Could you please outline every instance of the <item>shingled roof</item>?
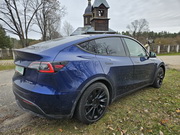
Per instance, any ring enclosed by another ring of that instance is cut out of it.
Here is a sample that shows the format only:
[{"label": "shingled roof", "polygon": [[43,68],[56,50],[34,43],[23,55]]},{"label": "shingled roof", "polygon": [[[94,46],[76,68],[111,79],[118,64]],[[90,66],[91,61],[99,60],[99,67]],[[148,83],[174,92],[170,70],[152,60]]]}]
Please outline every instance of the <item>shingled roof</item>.
[{"label": "shingled roof", "polygon": [[110,7],[106,0],[95,0],[95,1],[92,7],[94,8],[98,7],[102,4],[105,4],[103,5],[107,8],[111,8]]},{"label": "shingled roof", "polygon": [[92,10],[90,9],[92,9],[91,2],[90,0],[88,1],[88,5],[85,11],[85,14],[92,14]]}]

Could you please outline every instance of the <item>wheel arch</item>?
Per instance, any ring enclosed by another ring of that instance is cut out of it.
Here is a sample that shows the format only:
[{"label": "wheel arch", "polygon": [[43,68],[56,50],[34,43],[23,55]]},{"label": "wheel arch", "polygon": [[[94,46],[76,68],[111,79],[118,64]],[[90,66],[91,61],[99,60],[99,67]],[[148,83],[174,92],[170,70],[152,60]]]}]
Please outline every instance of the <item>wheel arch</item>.
[{"label": "wheel arch", "polygon": [[161,67],[161,69],[162,67],[164,71],[164,75],[166,70],[165,63],[163,62],[161,63],[160,63],[158,67],[157,68],[157,69]]},{"label": "wheel arch", "polygon": [[[155,88],[160,88],[162,84],[163,80],[165,76],[165,65],[162,61],[162,64],[161,62],[157,68],[156,73],[153,80],[152,86]],[[161,75],[161,70],[163,72]]]},{"label": "wheel arch", "polygon": [[163,68],[165,74],[166,69],[164,64],[160,64],[162,65],[158,66]]},{"label": "wheel arch", "polygon": [[157,75],[157,71],[159,68],[163,68],[164,72],[166,71],[165,64],[166,63],[162,62],[158,64],[157,65],[156,70],[154,76],[153,80],[154,80],[156,75]]},{"label": "wheel arch", "polygon": [[159,68],[162,68],[164,71],[164,75],[165,77],[166,66],[165,68],[165,64],[166,63],[162,62],[161,63],[157,65],[156,71],[155,71],[153,79],[151,83],[152,86],[156,78],[158,71]]},{"label": "wheel arch", "polygon": [[81,85],[79,89],[80,89],[80,93],[78,97],[77,97],[75,102],[74,103],[71,113],[71,117],[73,117],[74,113],[75,114],[77,106],[83,94],[89,86],[95,83],[99,82],[104,84],[108,89],[110,98],[109,103],[109,104],[113,101],[115,93],[113,89],[113,86],[111,82],[105,77],[95,77],[95,78],[88,81],[88,82],[86,81],[84,86],[82,86],[83,84]]}]

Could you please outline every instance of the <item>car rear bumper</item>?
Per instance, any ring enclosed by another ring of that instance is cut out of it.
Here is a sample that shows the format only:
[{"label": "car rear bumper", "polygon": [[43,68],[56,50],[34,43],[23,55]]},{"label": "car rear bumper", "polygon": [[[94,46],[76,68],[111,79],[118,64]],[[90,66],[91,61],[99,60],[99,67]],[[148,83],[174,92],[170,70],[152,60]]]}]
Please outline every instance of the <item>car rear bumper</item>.
[{"label": "car rear bumper", "polygon": [[75,106],[75,101],[78,94],[78,92],[70,92],[64,93],[66,92],[56,94],[52,93],[47,95],[46,94],[31,92],[27,90],[20,87],[14,83],[13,84],[13,91],[16,98],[17,104],[24,110],[29,111],[42,116],[54,118],[59,118],[72,117],[73,113],[73,109]]}]

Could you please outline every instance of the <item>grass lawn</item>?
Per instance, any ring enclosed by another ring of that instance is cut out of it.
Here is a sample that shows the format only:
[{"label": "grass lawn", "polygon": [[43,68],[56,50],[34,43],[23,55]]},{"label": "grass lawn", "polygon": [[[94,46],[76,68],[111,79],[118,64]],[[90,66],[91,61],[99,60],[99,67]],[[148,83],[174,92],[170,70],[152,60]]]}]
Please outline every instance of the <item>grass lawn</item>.
[{"label": "grass lawn", "polygon": [[109,106],[108,110],[104,117],[101,120],[94,124],[89,125],[85,125],[74,119],[66,120],[51,120],[44,118],[35,117],[35,120],[31,122],[28,126],[12,131],[10,131],[6,134],[39,135],[76,135],[80,134],[85,135],[180,135],[180,71],[172,70],[167,70],[166,76],[163,84],[161,89],[156,89],[149,87],[145,88],[127,96],[117,100]]},{"label": "grass lawn", "polygon": [[15,67],[15,65],[0,65],[0,71],[4,70],[8,70],[16,68]]},{"label": "grass lawn", "polygon": [[15,66],[13,62],[13,59],[7,59],[9,60],[2,59],[4,60],[0,59],[0,71],[4,70],[8,70],[16,68],[15,67]]}]

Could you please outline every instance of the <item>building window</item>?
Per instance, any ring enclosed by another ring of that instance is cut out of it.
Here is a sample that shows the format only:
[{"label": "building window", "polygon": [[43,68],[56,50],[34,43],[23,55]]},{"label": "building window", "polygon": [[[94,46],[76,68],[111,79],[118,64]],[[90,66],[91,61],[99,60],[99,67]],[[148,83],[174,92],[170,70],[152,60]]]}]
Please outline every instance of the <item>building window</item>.
[{"label": "building window", "polygon": [[88,24],[88,18],[86,16],[85,20],[85,24]]},{"label": "building window", "polygon": [[101,16],[99,17],[104,16],[104,10],[99,10],[98,12],[98,16]]}]

